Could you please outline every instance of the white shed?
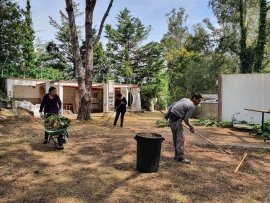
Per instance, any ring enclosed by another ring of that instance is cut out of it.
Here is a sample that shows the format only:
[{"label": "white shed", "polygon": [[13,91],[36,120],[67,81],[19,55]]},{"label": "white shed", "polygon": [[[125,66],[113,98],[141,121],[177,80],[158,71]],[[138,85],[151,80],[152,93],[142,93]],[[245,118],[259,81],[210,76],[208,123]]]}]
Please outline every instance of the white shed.
[{"label": "white shed", "polygon": [[[73,111],[73,113],[77,113],[78,108],[79,104],[78,83],[76,82],[64,81],[55,81],[36,79],[9,78],[8,78],[6,80],[6,88],[8,96],[20,101],[26,101],[30,102],[34,105],[39,105],[41,102],[43,97],[47,92],[51,85],[57,88],[57,92],[63,104],[63,108],[69,110]],[[114,103],[115,99],[116,99],[115,95],[120,92],[128,101],[128,103],[132,110],[141,110],[140,87],[136,85],[124,84],[115,84],[113,80],[108,80],[107,83],[93,83],[92,88],[92,112],[109,112],[113,111]]]}]

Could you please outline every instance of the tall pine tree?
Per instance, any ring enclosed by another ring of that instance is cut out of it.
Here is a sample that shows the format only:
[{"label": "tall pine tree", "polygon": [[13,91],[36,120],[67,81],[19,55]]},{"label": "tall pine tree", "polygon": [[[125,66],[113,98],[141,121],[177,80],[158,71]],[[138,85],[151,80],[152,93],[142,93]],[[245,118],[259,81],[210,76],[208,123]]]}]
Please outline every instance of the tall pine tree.
[{"label": "tall pine tree", "polygon": [[26,77],[35,78],[36,76],[37,71],[36,66],[36,56],[34,48],[34,43],[35,35],[34,37],[35,32],[33,28],[33,24],[31,14],[31,9],[30,0],[27,0],[26,11],[25,15],[24,34],[23,54],[24,61],[23,65],[24,77]]},{"label": "tall pine tree", "polygon": [[107,48],[107,55],[110,60],[115,68],[115,79],[121,82],[128,83],[133,82],[140,83],[146,80],[150,80],[163,68],[162,49],[159,44],[155,42],[151,42],[143,46],[142,44],[147,38],[151,30],[151,26],[144,26],[141,21],[141,20],[130,15],[130,11],[126,8],[117,15],[118,23],[114,29],[111,25],[105,25],[106,38],[108,39]]}]

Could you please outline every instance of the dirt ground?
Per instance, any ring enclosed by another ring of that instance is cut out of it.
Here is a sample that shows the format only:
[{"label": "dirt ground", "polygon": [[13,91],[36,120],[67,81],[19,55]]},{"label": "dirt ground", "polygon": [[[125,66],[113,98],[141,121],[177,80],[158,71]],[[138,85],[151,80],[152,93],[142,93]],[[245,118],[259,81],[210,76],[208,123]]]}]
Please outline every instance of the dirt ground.
[{"label": "dirt ground", "polygon": [[[230,202],[237,203],[270,203],[270,142],[264,142],[253,137],[247,133],[232,131],[228,129],[199,127],[195,130],[226,149],[232,154],[228,155],[206,142],[197,136],[186,131],[186,155],[192,162],[188,164],[179,163],[174,160],[174,152],[169,128],[156,128],[155,122],[162,119],[163,115],[158,112],[147,112],[139,114],[126,114],[124,128],[116,127],[112,128],[113,117],[106,123],[107,118],[93,114],[92,119],[88,121],[82,121],[72,120],[72,125],[68,132],[70,136],[64,150],[56,150],[52,142],[43,146],[44,133],[41,119],[22,114],[18,117],[4,108],[0,113],[0,203],[19,203],[23,202],[32,203],[77,203],[100,202],[104,203],[129,202],[139,203],[146,202],[162,203],[167,202],[200,203],[226,203]],[[161,153],[158,172],[154,173],[141,173],[136,170],[136,163],[137,141],[133,138],[138,132],[157,133],[162,134],[166,140],[162,142]],[[245,151],[248,155],[236,173],[233,172]],[[71,118],[76,116],[67,116]]]}]

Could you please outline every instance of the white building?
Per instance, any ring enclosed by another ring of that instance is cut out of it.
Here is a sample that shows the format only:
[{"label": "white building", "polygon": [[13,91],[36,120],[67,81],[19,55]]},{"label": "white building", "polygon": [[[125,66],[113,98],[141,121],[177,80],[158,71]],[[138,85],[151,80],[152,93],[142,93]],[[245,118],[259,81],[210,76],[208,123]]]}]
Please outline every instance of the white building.
[{"label": "white building", "polygon": [[[6,90],[9,98],[13,97],[15,100],[31,102],[33,105],[37,105],[41,103],[43,97],[48,91],[51,86],[57,87],[57,92],[63,104],[63,108],[67,110],[71,110],[74,114],[78,112],[79,103],[78,84],[77,82],[59,81],[55,81],[35,79],[8,78],[7,78],[6,81]],[[115,84],[113,80],[108,80],[107,83],[93,83],[92,88],[92,103],[91,108],[92,112],[102,112],[104,113],[113,111],[114,103],[115,99],[116,99],[115,95],[120,92],[127,100],[130,107],[131,104],[131,110],[141,110],[140,87],[136,85],[124,84]]]}]

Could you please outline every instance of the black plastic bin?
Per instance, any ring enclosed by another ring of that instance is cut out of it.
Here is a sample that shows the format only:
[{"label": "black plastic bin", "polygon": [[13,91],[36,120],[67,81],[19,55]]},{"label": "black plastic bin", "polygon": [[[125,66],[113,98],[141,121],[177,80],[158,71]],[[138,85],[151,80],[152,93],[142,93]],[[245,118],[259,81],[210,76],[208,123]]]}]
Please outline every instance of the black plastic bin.
[{"label": "black plastic bin", "polygon": [[163,140],[165,140],[162,135],[154,133],[137,133],[135,137],[133,138],[137,140],[137,164],[136,169],[141,172],[146,173],[150,173],[159,171],[158,170],[160,157],[161,147]]}]

